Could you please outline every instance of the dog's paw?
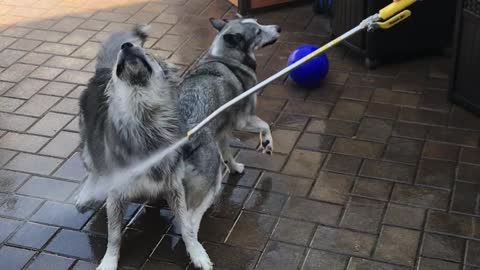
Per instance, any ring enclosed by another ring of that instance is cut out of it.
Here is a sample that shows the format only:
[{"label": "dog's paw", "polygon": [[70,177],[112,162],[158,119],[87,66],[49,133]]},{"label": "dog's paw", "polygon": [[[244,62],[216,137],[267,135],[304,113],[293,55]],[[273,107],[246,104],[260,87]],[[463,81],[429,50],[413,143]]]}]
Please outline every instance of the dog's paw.
[{"label": "dog's paw", "polygon": [[273,153],[273,140],[270,134],[266,136],[261,136],[260,139],[260,144],[256,150],[265,154],[272,155]]},{"label": "dog's paw", "polygon": [[191,260],[193,264],[197,269],[206,270],[212,270],[213,268],[213,264],[205,250],[200,246],[201,247],[195,249],[191,251],[190,256]]},{"label": "dog's paw", "polygon": [[105,255],[102,260],[100,264],[96,269],[97,270],[116,270],[117,268],[118,261],[118,257],[115,256]]},{"label": "dog's paw", "polygon": [[230,172],[236,174],[243,174],[245,169],[245,168],[244,164],[238,163],[237,162],[233,162],[229,167]]}]

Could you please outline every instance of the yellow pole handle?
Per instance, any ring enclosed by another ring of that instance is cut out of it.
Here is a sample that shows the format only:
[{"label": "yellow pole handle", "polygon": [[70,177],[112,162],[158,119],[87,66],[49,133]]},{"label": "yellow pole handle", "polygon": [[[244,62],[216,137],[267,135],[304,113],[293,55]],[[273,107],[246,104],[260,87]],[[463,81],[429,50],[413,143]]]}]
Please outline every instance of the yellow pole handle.
[{"label": "yellow pole handle", "polygon": [[382,20],[386,20],[394,15],[399,12],[416,2],[416,0],[399,0],[401,1],[394,2],[385,7],[379,11],[379,15]]},{"label": "yellow pole handle", "polygon": [[408,10],[405,10],[403,11],[384,22],[380,22],[376,23],[380,29],[388,29],[394,26],[404,20],[408,18],[411,14],[412,13]]}]

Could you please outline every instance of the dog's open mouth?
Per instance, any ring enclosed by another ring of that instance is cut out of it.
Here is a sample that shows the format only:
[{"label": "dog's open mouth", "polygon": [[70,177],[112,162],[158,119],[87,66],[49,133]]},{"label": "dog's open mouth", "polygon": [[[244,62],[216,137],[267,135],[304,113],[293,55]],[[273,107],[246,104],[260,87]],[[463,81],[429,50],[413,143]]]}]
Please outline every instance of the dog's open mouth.
[{"label": "dog's open mouth", "polygon": [[116,72],[117,76],[120,76],[127,70],[134,73],[142,73],[151,74],[153,70],[149,63],[147,61],[144,54],[141,53],[134,49],[129,47],[130,48],[124,49],[123,48],[118,60]]},{"label": "dog's open mouth", "polygon": [[263,48],[273,44],[277,42],[278,39],[276,38],[273,39],[263,44],[262,47]]}]

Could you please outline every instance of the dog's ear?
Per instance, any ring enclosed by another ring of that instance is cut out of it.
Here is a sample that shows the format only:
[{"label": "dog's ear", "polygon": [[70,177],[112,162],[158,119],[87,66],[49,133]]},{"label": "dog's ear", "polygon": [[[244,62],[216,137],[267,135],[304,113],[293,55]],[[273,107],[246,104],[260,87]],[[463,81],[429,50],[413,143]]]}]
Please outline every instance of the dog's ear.
[{"label": "dog's ear", "polygon": [[244,40],[243,36],[239,33],[231,34],[232,33],[228,33],[224,35],[223,36],[224,41],[230,46],[233,47],[238,47],[243,48],[244,44]]},{"label": "dog's ear", "polygon": [[224,19],[210,18],[209,20],[212,25],[216,30],[221,31],[226,24],[228,23],[228,21]]}]

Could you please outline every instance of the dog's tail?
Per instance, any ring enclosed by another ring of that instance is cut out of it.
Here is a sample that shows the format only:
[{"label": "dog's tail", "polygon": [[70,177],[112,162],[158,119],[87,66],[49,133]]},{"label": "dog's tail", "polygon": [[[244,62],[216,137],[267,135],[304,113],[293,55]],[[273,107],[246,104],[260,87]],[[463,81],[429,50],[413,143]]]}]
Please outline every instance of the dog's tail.
[{"label": "dog's tail", "polygon": [[142,46],[148,37],[148,33],[151,27],[150,25],[137,25],[133,30],[134,34],[140,38],[142,42]]}]

